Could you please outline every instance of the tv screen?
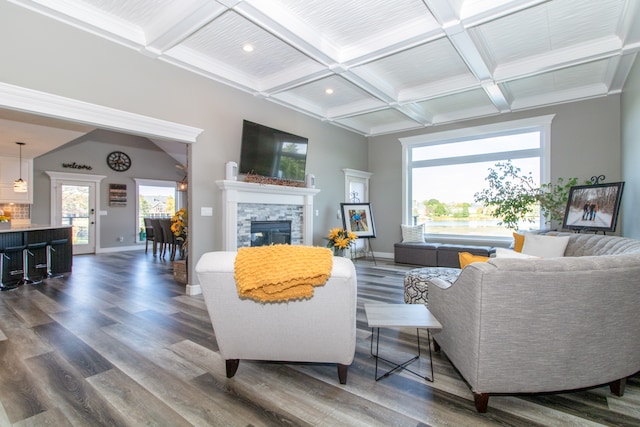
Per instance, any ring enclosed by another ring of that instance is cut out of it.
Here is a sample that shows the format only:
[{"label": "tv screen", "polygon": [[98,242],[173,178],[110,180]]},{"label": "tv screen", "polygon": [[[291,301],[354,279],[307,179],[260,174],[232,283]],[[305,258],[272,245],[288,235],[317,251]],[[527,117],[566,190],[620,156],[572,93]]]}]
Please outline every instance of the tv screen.
[{"label": "tv screen", "polygon": [[303,137],[248,121],[244,119],[243,126],[239,174],[254,174],[263,176],[296,181],[305,181],[305,173],[308,139]]}]

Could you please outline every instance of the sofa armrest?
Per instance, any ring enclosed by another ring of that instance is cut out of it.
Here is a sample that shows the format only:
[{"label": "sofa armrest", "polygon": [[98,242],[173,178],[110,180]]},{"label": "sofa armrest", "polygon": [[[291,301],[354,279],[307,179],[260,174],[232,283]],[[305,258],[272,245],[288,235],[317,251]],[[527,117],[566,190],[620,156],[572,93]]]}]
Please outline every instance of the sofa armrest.
[{"label": "sofa armrest", "polygon": [[442,323],[442,330],[432,332],[435,339],[453,363],[461,372],[465,378],[476,378],[479,347],[481,299],[481,286],[467,286],[480,283],[482,272],[477,265],[471,264],[462,270],[457,280],[452,283],[439,279],[432,279],[429,284],[429,311]]}]

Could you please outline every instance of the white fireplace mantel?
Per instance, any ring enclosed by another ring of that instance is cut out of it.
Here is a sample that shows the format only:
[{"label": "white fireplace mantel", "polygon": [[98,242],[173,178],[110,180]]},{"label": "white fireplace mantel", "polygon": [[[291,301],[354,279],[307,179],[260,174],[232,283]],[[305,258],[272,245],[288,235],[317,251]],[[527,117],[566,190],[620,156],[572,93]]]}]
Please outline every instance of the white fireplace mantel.
[{"label": "white fireplace mantel", "polygon": [[232,251],[237,251],[237,237],[238,203],[299,205],[303,207],[303,222],[302,239],[304,245],[313,245],[313,197],[321,190],[309,188],[296,187],[251,183],[229,180],[220,180],[215,182],[222,192],[223,250]]}]

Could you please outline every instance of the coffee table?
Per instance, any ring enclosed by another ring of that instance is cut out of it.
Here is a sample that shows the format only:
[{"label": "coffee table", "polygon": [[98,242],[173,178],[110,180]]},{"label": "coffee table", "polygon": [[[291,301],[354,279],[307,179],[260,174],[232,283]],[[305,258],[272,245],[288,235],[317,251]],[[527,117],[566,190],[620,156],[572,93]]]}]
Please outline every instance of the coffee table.
[{"label": "coffee table", "polygon": [[[434,377],[432,355],[430,343],[430,330],[435,329],[441,329],[442,325],[429,311],[424,304],[395,304],[373,303],[365,303],[365,313],[367,317],[368,325],[372,329],[370,353],[376,359],[375,368],[375,374],[374,376],[377,381],[390,375],[395,372],[405,370],[426,380],[433,382]],[[418,353],[407,361],[399,363],[388,360],[380,356],[379,351],[380,328],[400,328],[403,327],[415,327],[417,337]],[[423,375],[408,368],[408,366],[419,359],[421,355],[419,329],[427,329],[427,336],[429,351],[429,358],[431,373],[430,377]],[[378,376],[378,361],[381,360],[393,366],[393,368],[380,376]],[[373,345],[374,335],[376,335],[376,350],[374,354],[373,350]],[[377,334],[374,334],[374,329],[377,329]]]}]

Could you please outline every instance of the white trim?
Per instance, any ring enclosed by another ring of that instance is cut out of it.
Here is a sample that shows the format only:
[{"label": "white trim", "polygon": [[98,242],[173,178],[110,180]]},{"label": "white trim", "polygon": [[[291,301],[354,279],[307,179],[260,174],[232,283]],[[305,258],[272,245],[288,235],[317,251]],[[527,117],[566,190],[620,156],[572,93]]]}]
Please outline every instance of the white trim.
[{"label": "white trim", "polygon": [[399,140],[404,147],[422,144],[441,144],[448,143],[451,139],[456,139],[476,137],[486,134],[492,134],[498,132],[531,128],[545,126],[550,126],[555,114],[540,116],[523,119],[502,122],[484,125],[439,132],[423,134],[409,137],[399,138]]},{"label": "white trim", "polygon": [[76,122],[111,130],[145,137],[166,139],[187,143],[194,143],[203,130],[193,127],[103,106],[8,84],[0,82],[0,107]]},{"label": "white trim", "polygon": [[[140,218],[140,206],[139,202],[140,198],[139,188],[142,184],[142,186],[152,186],[168,188],[173,187],[174,190],[174,194],[177,193],[177,185],[176,181],[166,180],[157,180],[138,178],[133,178],[135,185],[135,217],[136,219]],[[138,243],[144,243],[144,241],[141,241],[139,237],[138,222],[136,221],[134,233],[135,237],[135,241]],[[175,201],[177,210],[177,205],[178,199],[176,194]]]},{"label": "white trim", "polygon": [[70,173],[66,172],[44,171],[50,178],[50,225],[60,225],[61,220],[58,216],[58,204],[57,189],[61,182],[69,181],[86,182],[91,182],[95,184],[95,209],[94,213],[95,221],[95,253],[101,252],[100,247],[100,217],[99,213],[101,209],[100,200],[101,189],[100,188],[100,182],[107,177],[102,175],[82,174]]},{"label": "white trim", "polygon": [[522,119],[464,128],[399,138],[402,148],[402,214],[401,223],[411,224],[411,211],[409,203],[412,192],[412,184],[408,177],[408,173],[412,162],[411,157],[411,149],[416,146],[445,144],[467,138],[476,138],[491,134],[516,130],[541,129],[541,145],[540,149],[541,165],[540,176],[541,182],[550,182],[550,163],[551,124],[555,114]]},{"label": "white trim", "polygon": [[[45,172],[50,178],[50,198],[51,202],[50,211],[50,221],[51,225],[59,225],[61,224],[56,224],[58,220],[56,212],[58,211],[57,202],[56,191],[59,181],[79,181],[92,182],[96,183],[96,212],[100,212],[100,182],[107,176],[97,175],[68,173],[66,172],[46,171]],[[96,215],[96,247],[98,247],[98,243],[97,232],[98,228],[99,215]]]}]

